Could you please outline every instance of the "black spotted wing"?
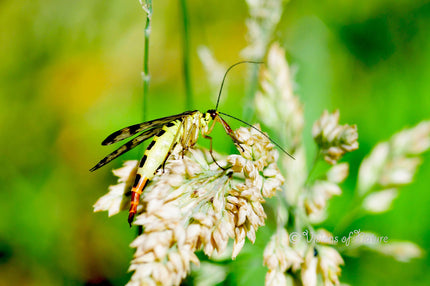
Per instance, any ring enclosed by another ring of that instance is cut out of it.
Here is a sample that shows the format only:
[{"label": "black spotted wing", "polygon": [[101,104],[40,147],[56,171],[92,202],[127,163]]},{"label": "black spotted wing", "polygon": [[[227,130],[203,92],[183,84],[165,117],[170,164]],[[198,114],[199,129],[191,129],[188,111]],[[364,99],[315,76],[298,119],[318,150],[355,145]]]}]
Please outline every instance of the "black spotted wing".
[{"label": "black spotted wing", "polygon": [[197,111],[188,111],[183,113],[175,115],[165,117],[145,122],[126,127],[115,132],[108,136],[102,143],[102,145],[109,145],[125,139],[130,137],[138,133],[147,129],[150,129],[161,126],[169,122],[185,116]]},{"label": "black spotted wing", "polygon": [[162,127],[164,125],[159,125],[161,126],[144,131],[143,133],[131,140],[126,143],[119,148],[108,155],[99,162],[92,168],[91,167],[90,171],[94,171],[99,168],[105,165],[114,159],[127,152],[144,142],[147,139],[156,135]]},{"label": "black spotted wing", "polygon": [[102,143],[102,145],[109,145],[125,139],[130,137],[142,131],[142,133],[126,143],[119,148],[108,155],[95,165],[90,171],[94,171],[99,168],[105,165],[116,158],[125,153],[129,151],[142,143],[146,140],[156,135],[165,124],[172,121],[193,113],[197,111],[188,111],[183,113],[175,115],[165,117],[153,120],[130,126],[124,128],[113,133],[106,138]]}]

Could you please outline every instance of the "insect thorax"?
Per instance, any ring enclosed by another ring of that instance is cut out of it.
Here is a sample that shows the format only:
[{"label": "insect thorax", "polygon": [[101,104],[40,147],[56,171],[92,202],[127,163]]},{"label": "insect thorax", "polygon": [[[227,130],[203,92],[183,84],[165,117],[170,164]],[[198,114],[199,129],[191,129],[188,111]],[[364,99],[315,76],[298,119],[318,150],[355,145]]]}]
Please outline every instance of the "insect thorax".
[{"label": "insect thorax", "polygon": [[182,127],[183,125],[180,143],[185,150],[195,145],[197,141],[199,136],[199,132],[206,134],[208,130],[208,125],[211,118],[206,115],[206,113],[201,113],[200,111],[196,111],[193,113],[188,115],[183,118]]}]

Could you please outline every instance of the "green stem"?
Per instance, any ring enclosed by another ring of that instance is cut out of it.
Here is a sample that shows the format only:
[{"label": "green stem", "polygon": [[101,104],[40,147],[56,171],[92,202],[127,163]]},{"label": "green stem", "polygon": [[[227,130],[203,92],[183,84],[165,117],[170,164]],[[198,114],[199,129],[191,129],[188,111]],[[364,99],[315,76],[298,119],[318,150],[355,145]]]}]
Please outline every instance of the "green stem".
[{"label": "green stem", "polygon": [[318,149],[317,154],[316,154],[310,170],[307,177],[305,185],[309,185],[311,178],[312,175],[315,170],[320,158],[322,154],[320,149]]},{"label": "green stem", "polygon": [[183,38],[182,36],[183,42],[183,66],[184,80],[185,86],[186,100],[185,104],[187,110],[191,110],[193,105],[193,98],[191,81],[190,66],[190,41],[189,28],[188,13],[186,0],[180,0],[182,16],[183,24]]},{"label": "green stem", "polygon": [[246,94],[243,111],[243,115],[244,121],[250,122],[254,115],[255,111],[254,103],[254,99],[258,86],[258,77],[259,65],[253,65],[249,68],[251,68],[250,80]]},{"label": "green stem", "polygon": [[[152,0],[145,0],[144,4],[142,0],[140,0],[142,7],[146,13],[146,22],[144,32],[144,47],[143,62],[142,81],[143,79],[142,86],[142,102],[143,120],[146,120],[147,115],[148,97],[150,76],[149,75],[149,40],[151,32],[152,5]],[[141,235],[143,232],[143,227],[138,225],[137,231],[137,235]]]},{"label": "green stem", "polygon": [[145,4],[141,3],[143,8],[147,14],[145,27],[144,32],[144,44],[143,67],[142,77],[143,81],[143,92],[142,96],[143,112],[143,119],[146,120],[148,107],[147,109],[148,96],[150,76],[149,73],[149,40],[151,32],[152,5],[152,0],[145,0]]},{"label": "green stem", "polygon": [[[334,232],[336,234],[341,234],[345,232],[346,228],[352,224],[355,220],[359,218],[363,215],[362,210],[362,206],[365,196],[355,196],[352,201],[349,208],[347,209],[349,210],[345,216],[340,219],[338,223],[335,227]],[[358,191],[353,192],[356,194],[357,192]]]}]

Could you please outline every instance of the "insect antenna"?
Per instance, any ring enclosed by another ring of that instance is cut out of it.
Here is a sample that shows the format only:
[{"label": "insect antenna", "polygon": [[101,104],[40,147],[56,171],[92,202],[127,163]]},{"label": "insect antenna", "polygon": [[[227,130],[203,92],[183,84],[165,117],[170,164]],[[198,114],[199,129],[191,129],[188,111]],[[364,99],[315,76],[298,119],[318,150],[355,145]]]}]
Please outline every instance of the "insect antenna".
[{"label": "insect antenna", "polygon": [[221,112],[218,111],[218,113],[234,119],[252,128],[260,133],[268,139],[282,151],[287,155],[293,159],[295,160],[294,156],[293,156],[288,152],[281,147],[280,144],[279,144],[273,140],[267,135],[260,130],[254,126],[238,118],[228,114]]},{"label": "insect antenna", "polygon": [[240,64],[247,63],[261,64],[264,62],[250,61],[240,61],[230,66],[225,73],[222,81],[219,93],[217,100],[215,111],[219,110],[218,109],[220,99],[224,83],[227,75],[230,70],[234,67]]}]

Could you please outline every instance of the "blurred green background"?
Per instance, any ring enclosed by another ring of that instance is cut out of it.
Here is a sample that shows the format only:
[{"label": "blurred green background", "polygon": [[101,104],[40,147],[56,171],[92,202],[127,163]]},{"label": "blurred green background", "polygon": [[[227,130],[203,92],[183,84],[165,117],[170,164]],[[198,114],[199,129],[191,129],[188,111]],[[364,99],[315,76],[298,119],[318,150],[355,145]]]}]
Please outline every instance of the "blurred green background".
[{"label": "blurred green background", "polygon": [[[0,4],[0,216],[0,285],[123,285],[130,277],[127,270],[133,251],[128,246],[137,232],[127,226],[125,213],[108,219],[106,213],[92,213],[92,206],[115,180],[110,170],[121,165],[124,159],[137,159],[142,150],[136,150],[94,173],[87,170],[113,148],[100,147],[101,140],[112,131],[142,121],[141,77],[145,15],[137,1],[3,0]],[[378,141],[385,140],[405,126],[410,126],[430,117],[430,2],[413,0],[315,1],[291,1],[286,7],[275,38],[286,48],[290,63],[297,68],[297,93],[305,104],[306,130],[305,140],[311,140],[310,128],[324,109],[340,109],[342,123],[358,124],[360,149],[346,157],[351,163],[351,178],[345,185],[343,198],[333,198],[331,209],[343,205],[351,196],[359,163]],[[241,59],[239,53],[247,45],[245,21],[248,11],[244,1],[194,1],[188,1],[191,41],[191,71],[195,108],[203,111],[214,107],[212,91],[196,53],[197,46],[207,45],[220,61],[228,65]],[[154,1],[153,26],[150,45],[150,67],[151,79],[147,119],[184,112],[185,93],[182,70],[181,22],[179,1]],[[390,238],[415,241],[426,251],[430,250],[429,193],[430,157],[427,153],[414,183],[402,190],[391,211],[381,215],[364,217],[354,223],[353,229],[370,230]],[[427,255],[408,264],[371,253],[364,253],[358,258],[346,258],[341,280],[354,285],[426,285],[430,283],[429,259]],[[251,280],[257,274],[264,274],[265,268],[261,266],[261,257],[249,257],[236,260],[228,285],[262,285],[264,276]],[[244,98],[246,71],[240,68],[229,75],[229,87],[221,107],[224,112],[239,116],[243,110],[236,104]],[[215,141],[216,149],[227,149],[230,143],[220,135]],[[260,254],[266,242],[261,241],[256,246]]]}]

